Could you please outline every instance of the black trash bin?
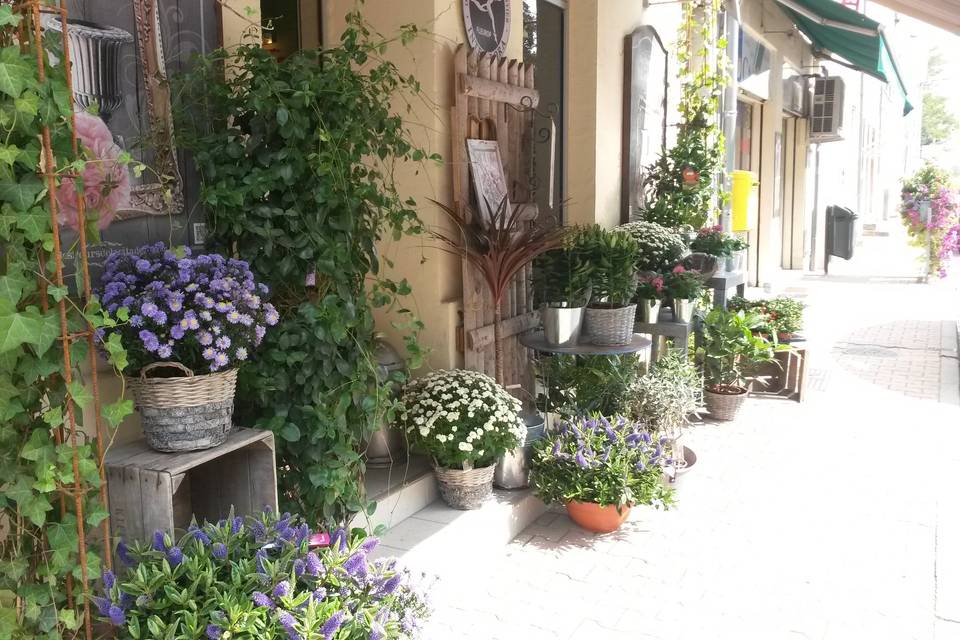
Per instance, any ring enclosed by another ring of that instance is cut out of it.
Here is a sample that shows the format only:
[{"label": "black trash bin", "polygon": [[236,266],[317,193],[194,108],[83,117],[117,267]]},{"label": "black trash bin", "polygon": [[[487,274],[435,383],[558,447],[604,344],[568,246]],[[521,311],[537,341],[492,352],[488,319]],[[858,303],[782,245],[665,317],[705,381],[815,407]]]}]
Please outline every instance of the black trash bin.
[{"label": "black trash bin", "polygon": [[827,212],[827,254],[848,260],[852,258],[854,249],[855,225],[858,216],[849,209],[841,206],[829,206]]}]

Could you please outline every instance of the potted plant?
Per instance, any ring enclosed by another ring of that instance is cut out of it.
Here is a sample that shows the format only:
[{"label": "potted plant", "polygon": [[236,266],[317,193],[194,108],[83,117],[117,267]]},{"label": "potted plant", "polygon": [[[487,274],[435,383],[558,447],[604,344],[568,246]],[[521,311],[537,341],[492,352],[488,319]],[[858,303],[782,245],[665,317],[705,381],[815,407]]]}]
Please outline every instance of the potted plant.
[{"label": "potted plant", "polygon": [[743,251],[749,246],[744,240],[737,236],[723,232],[720,225],[701,228],[691,243],[690,247],[692,251],[717,257],[727,272],[736,272],[742,268]]},{"label": "potted plant", "polygon": [[639,248],[637,263],[637,272],[647,272],[664,273],[672,266],[678,263],[688,252],[687,242],[682,231],[665,227],[654,222],[644,221],[639,221],[621,225],[619,229],[626,231],[637,241]]},{"label": "potted plant", "polygon": [[637,288],[637,271],[636,266],[639,255],[639,245],[632,235],[620,229],[608,230],[598,225],[593,225],[577,231],[573,243],[593,266],[591,281],[591,299],[585,314],[587,335],[593,344],[617,346],[629,344],[633,336],[636,307],[632,300]]},{"label": "potted plant", "polygon": [[730,299],[727,306],[732,310],[745,310],[754,312],[761,316],[761,322],[758,328],[759,332],[768,336],[776,337],[778,341],[788,341],[796,337],[803,327],[803,313],[805,305],[801,302],[785,296],[779,296],[770,299],[748,300],[739,296]]},{"label": "potted plant", "polygon": [[637,321],[645,323],[656,323],[658,320],[663,298],[665,294],[665,281],[662,275],[655,273],[648,273],[639,277],[635,300],[637,304]]},{"label": "potted plant", "polygon": [[751,312],[729,311],[715,306],[705,317],[703,323],[703,341],[697,352],[703,366],[705,385],[705,405],[712,417],[719,420],[731,420],[735,418],[748,392],[743,380],[750,369],[774,360],[775,345],[754,332],[762,321],[762,316]]},{"label": "potted plant", "polygon": [[704,286],[704,277],[699,271],[688,269],[681,265],[677,265],[664,277],[666,296],[670,299],[675,321],[688,323],[692,320],[696,305],[696,301],[702,293]]},{"label": "potted plant", "polygon": [[280,318],[274,307],[262,298],[269,292],[265,285],[256,283],[247,263],[214,254],[192,256],[188,248],[170,250],[161,242],[126,253],[114,253],[107,259],[98,292],[102,303],[119,321],[115,327],[106,329],[105,341],[117,333],[130,359],[125,369],[141,418],[147,444],[158,451],[188,451],[208,448],[222,443],[232,428],[233,401],[238,367],[248,360],[267,332]]},{"label": "potted plant", "polygon": [[149,543],[118,544],[117,555],[124,568],[118,577],[108,570],[103,576],[103,593],[91,599],[101,618],[115,627],[113,636],[123,640],[147,638],[260,638],[264,640],[286,640],[290,638],[376,638],[391,640],[411,637],[430,613],[421,587],[394,560],[369,558],[379,540],[360,536],[351,540],[341,528],[318,546],[318,537],[294,516],[267,511],[255,518],[229,517],[214,524],[192,525],[179,538],[158,530]]},{"label": "potted plant", "polygon": [[558,354],[547,358],[541,358],[535,364],[535,372],[541,393],[538,398],[538,408],[545,413],[556,413],[567,418],[598,413],[605,415],[626,415],[633,418],[629,413],[637,382],[646,372],[646,362],[637,354],[607,355],[580,355]]},{"label": "potted plant", "polygon": [[441,496],[449,506],[459,509],[477,508],[491,493],[496,461],[501,455],[522,445],[527,433],[526,424],[520,416],[520,402],[484,373],[466,370],[441,370],[407,383],[402,398],[403,420],[413,445],[432,458]]},{"label": "potted plant", "polygon": [[666,507],[672,503],[672,491],[662,483],[663,468],[671,463],[664,455],[663,442],[657,441],[640,424],[618,417],[598,417],[583,417],[567,422],[561,422],[557,430],[535,445],[532,479],[538,496],[546,503],[563,503],[572,520],[585,529],[600,533],[615,531],[626,520],[632,506],[642,504]]},{"label": "potted plant", "polygon": [[590,282],[592,266],[578,247],[568,241],[563,247],[543,253],[533,261],[533,289],[536,303],[540,305],[545,341],[552,346],[574,346],[580,338],[584,309],[590,298]]}]

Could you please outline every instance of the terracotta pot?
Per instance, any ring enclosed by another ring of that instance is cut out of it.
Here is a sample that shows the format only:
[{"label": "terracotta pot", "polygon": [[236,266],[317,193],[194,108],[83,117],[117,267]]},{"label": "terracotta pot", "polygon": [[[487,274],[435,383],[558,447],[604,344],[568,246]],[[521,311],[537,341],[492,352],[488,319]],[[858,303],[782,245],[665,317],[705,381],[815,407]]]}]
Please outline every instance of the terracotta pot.
[{"label": "terracotta pot", "polygon": [[566,503],[567,512],[573,521],[581,527],[590,531],[598,533],[608,533],[619,529],[631,511],[629,506],[622,507],[619,513],[616,505],[601,506],[595,503],[571,501]]},{"label": "terracotta pot", "polygon": [[704,395],[704,403],[711,417],[717,420],[727,421],[734,420],[747,396],[748,390],[741,387],[726,387],[722,389],[712,388],[706,388]]}]

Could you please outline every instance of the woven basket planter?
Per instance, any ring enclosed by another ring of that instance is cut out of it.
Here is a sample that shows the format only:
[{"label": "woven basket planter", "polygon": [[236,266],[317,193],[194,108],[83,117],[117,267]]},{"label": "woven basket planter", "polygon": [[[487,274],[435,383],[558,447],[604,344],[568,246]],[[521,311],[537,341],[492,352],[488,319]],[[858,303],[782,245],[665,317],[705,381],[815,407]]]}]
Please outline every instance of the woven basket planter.
[{"label": "woven basket planter", "polygon": [[587,307],[585,314],[586,327],[585,331],[588,339],[593,345],[610,346],[621,346],[630,344],[633,337],[636,312],[636,305],[632,304],[627,306],[618,308],[599,308]]},{"label": "woven basket planter", "polygon": [[[139,378],[127,378],[128,383],[133,392],[136,405],[141,415],[141,421],[147,444],[153,449],[164,452],[180,452],[206,449],[222,444],[232,430],[232,417],[237,373],[237,369],[197,376],[181,363],[161,362],[144,366]],[[147,378],[149,372],[161,368],[175,368],[184,373],[186,377]]]},{"label": "woven basket planter", "polygon": [[496,465],[468,470],[450,469],[435,467],[434,471],[438,484],[440,494],[445,503],[454,509],[467,510],[478,508],[492,493],[493,481]]},{"label": "woven basket planter", "polygon": [[748,389],[743,389],[738,393],[718,393],[705,388],[704,393],[704,402],[711,418],[723,421],[730,421],[735,419],[748,394]]}]

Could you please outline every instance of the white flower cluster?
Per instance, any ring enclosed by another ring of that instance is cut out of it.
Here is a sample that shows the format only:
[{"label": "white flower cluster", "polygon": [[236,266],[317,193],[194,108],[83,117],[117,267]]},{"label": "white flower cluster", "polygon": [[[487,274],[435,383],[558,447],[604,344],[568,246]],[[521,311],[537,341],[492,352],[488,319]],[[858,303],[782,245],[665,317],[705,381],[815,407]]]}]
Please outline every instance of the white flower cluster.
[{"label": "white flower cluster", "polygon": [[411,382],[404,391],[404,421],[411,436],[424,449],[442,463],[447,459],[454,463],[465,460],[478,460],[494,457],[519,445],[525,437],[526,427],[519,414],[521,404],[488,376],[479,372],[464,370],[441,370]]},{"label": "white flower cluster", "polygon": [[682,234],[653,222],[640,221],[624,224],[620,228],[629,232],[637,241],[640,245],[641,253],[638,263],[638,271],[651,271],[663,273],[678,262],[687,253],[687,244]]}]

